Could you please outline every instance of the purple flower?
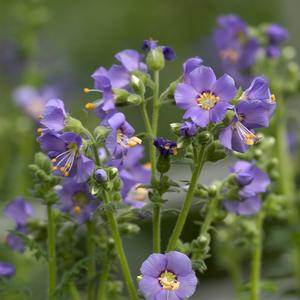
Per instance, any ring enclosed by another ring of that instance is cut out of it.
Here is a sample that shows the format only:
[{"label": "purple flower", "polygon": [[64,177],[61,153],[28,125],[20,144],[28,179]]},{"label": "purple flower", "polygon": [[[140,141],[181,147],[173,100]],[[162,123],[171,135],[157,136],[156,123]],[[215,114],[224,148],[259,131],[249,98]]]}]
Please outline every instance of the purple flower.
[{"label": "purple flower", "polygon": [[180,135],[187,137],[190,137],[196,135],[197,131],[197,125],[194,123],[189,121],[185,121],[180,127],[179,131]]},{"label": "purple flower", "polygon": [[147,190],[143,185],[150,183],[151,172],[150,168],[145,165],[140,164],[140,160],[144,158],[144,148],[139,145],[135,147],[128,149],[127,153],[123,160],[113,160],[108,164],[118,168],[120,178],[123,182],[123,186],[121,190],[121,194],[124,202],[134,207],[139,208],[143,207],[146,203],[145,201],[148,194]]},{"label": "purple flower", "polygon": [[[28,220],[33,214],[33,209],[30,203],[26,201],[21,197],[17,197],[17,198],[8,204],[4,210],[4,214],[15,222],[16,226],[16,230],[26,235],[27,231],[26,225]],[[6,236],[6,241],[9,247],[18,252],[24,252],[25,246],[21,238],[12,233],[11,233]]]},{"label": "purple flower", "polygon": [[177,153],[177,143],[174,141],[169,140],[164,138],[159,137],[154,140],[154,146],[159,150],[161,155],[165,157],[165,156],[172,155],[176,155]]},{"label": "purple flower", "polygon": [[182,118],[187,119],[191,118],[194,123],[201,127],[206,127],[209,122],[217,123],[222,121],[225,117],[227,109],[233,107],[229,102],[235,97],[236,91],[234,80],[229,75],[225,74],[217,80],[212,68],[201,66],[189,73],[187,77],[189,83],[186,82],[178,84],[175,93],[175,97],[176,105],[181,108],[187,110]]},{"label": "purple flower", "polygon": [[226,16],[222,16],[218,18],[218,27],[214,33],[214,41],[216,46],[219,51],[220,56],[226,66],[234,66],[239,69],[244,69],[250,67],[255,61],[259,48],[259,44],[256,38],[250,36],[248,27],[246,23],[239,17],[235,15],[228,15]]},{"label": "purple flower", "polygon": [[11,264],[10,263],[0,262],[0,278],[8,278],[12,277],[15,273],[16,271],[15,267]]},{"label": "purple flower", "polygon": [[38,140],[40,144],[42,151],[47,154],[51,161],[53,165],[52,169],[55,175],[57,175],[74,178],[72,179],[77,182],[82,182],[86,181],[88,177],[92,174],[94,168],[94,164],[92,160],[83,155],[80,151],[82,146],[82,140],[80,136],[74,133],[70,132],[66,132],[61,134],[53,132],[48,130],[41,135]]},{"label": "purple flower", "polygon": [[224,201],[224,205],[227,210],[234,213],[244,215],[251,215],[255,213],[260,210],[261,206],[261,200],[257,194],[266,192],[268,187],[271,183],[269,178],[267,174],[257,167],[256,168],[255,164],[247,161],[237,161],[235,165],[231,169],[230,167],[230,172],[234,174],[236,182],[239,187],[238,195],[238,199],[230,200],[232,199],[227,199]]},{"label": "purple flower", "polygon": [[141,140],[133,135],[135,131],[133,127],[127,122],[123,113],[116,113],[108,120],[108,124],[111,129],[111,131],[106,140],[106,146],[113,158],[118,158],[126,156],[127,149],[135,146],[141,144]]},{"label": "purple flower", "polygon": [[59,207],[62,212],[69,213],[76,219],[79,224],[81,224],[91,219],[92,215],[96,210],[99,205],[96,200],[92,195],[89,189],[89,185],[86,182],[82,183],[78,183],[70,179],[65,179],[62,186],[59,187],[57,191],[60,200],[59,203]]},{"label": "purple flower", "polygon": [[[44,113],[41,117],[41,119],[40,123],[47,129],[59,132],[63,130],[65,126],[65,118],[67,114],[65,110],[64,103],[62,100],[58,99],[52,99],[47,102],[45,106]],[[40,134],[42,131],[41,129]]]},{"label": "purple flower", "polygon": [[243,94],[240,101],[235,108],[236,115],[229,126],[220,132],[220,142],[228,149],[240,152],[244,152],[258,140],[253,129],[257,128],[268,127],[271,118],[276,107],[275,96],[270,93],[268,81],[261,77],[257,77],[252,82],[250,86]]},{"label": "purple flower", "polygon": [[146,300],[183,300],[192,296],[196,290],[197,280],[195,273],[192,269],[192,265],[190,259],[184,254],[176,251],[172,251],[165,254],[151,254],[143,263],[140,270],[142,275],[142,279],[139,283],[139,286]]},{"label": "purple flower", "polygon": [[38,90],[31,86],[27,85],[23,85],[15,89],[13,93],[13,98],[17,105],[21,107],[29,116],[36,120],[40,120],[40,117],[44,114],[45,106],[46,102],[52,98],[57,97],[57,91],[55,88],[46,86],[40,90]]},{"label": "purple flower", "polygon": [[268,43],[266,51],[268,57],[272,58],[276,58],[280,56],[281,52],[280,45],[285,42],[288,38],[288,31],[284,28],[277,24],[271,24],[268,28],[266,33],[268,38]]},{"label": "purple flower", "polygon": [[158,46],[157,41],[150,39],[148,40],[144,40],[142,48],[142,50],[146,51],[150,51],[158,47],[160,47],[163,53],[165,60],[171,61],[175,59],[176,57],[175,51],[171,48],[167,46]]}]

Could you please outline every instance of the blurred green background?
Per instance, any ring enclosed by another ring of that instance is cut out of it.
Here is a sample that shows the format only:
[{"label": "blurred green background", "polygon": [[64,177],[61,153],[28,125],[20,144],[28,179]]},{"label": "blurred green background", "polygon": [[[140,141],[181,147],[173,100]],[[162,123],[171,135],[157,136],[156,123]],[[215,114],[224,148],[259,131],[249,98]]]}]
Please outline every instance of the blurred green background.
[{"label": "blurred green background", "polygon": [[[15,196],[21,194],[28,195],[27,189],[30,178],[26,165],[32,161],[33,154],[37,146],[35,142],[35,123],[14,104],[11,96],[14,89],[21,84],[28,83],[37,85],[44,84],[58,86],[70,112],[79,117],[90,126],[95,125],[97,121],[94,115],[83,112],[83,105],[88,99],[81,89],[92,86],[91,73],[101,65],[108,67],[115,61],[114,54],[125,48],[140,49],[143,39],[152,37],[176,50],[177,58],[174,62],[169,63],[161,76],[163,86],[180,75],[182,63],[186,58],[197,55],[204,59],[205,64],[214,66],[220,74],[220,69],[211,40],[211,34],[215,25],[216,17],[221,14],[237,13],[251,25],[267,22],[278,22],[290,31],[290,42],[299,50],[300,46],[299,33],[300,26],[299,21],[300,2],[296,0],[171,0],[159,0],[145,1],[141,0],[105,1],[99,0],[73,1],[69,0],[59,1],[0,0],[0,102],[0,210]],[[30,259],[27,255],[11,254],[3,244],[0,248],[0,260],[15,260],[20,267],[17,274],[20,286],[30,286],[34,288],[32,299],[44,299],[46,275],[44,268]],[[146,223],[143,230],[138,238],[126,241],[128,252],[135,254],[130,257],[134,272],[138,274],[138,267],[145,256],[149,254],[149,248],[140,246],[149,244],[150,225]],[[174,107],[162,109],[160,131],[161,135],[169,135],[168,124],[180,120],[182,112]],[[125,109],[131,123],[139,130],[143,129],[141,118],[135,109]],[[213,168],[204,173],[204,182],[221,175],[219,168]],[[0,239],[3,240],[9,226],[6,220],[0,217]],[[215,299],[213,289],[194,299]],[[172,221],[166,220],[163,229],[167,237],[172,225]],[[202,277],[216,278],[216,270],[212,268],[213,272],[209,272]],[[186,233],[193,234],[192,218],[186,229]],[[37,12],[29,7],[41,7]],[[205,288],[205,283],[201,283],[200,288]]]}]

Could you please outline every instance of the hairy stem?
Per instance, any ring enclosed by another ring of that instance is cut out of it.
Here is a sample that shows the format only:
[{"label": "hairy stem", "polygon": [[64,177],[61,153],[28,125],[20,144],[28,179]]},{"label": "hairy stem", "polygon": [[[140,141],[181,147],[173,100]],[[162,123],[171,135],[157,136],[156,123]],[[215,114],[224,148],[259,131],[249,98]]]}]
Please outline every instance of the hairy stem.
[{"label": "hairy stem", "polygon": [[56,262],[56,230],[55,217],[53,213],[52,204],[48,204],[47,206],[48,224],[48,273],[49,271],[48,278],[49,281],[48,286],[48,299],[51,300],[55,300],[56,298],[55,294],[56,284],[57,267]]},{"label": "hairy stem", "polygon": [[179,238],[181,234],[185,224],[191,205],[195,190],[197,186],[197,182],[202,170],[205,160],[206,153],[206,149],[205,145],[202,145],[198,155],[197,157],[196,164],[194,168],[191,180],[182,208],[171,236],[167,247],[167,251],[170,251],[175,249],[177,241]]}]

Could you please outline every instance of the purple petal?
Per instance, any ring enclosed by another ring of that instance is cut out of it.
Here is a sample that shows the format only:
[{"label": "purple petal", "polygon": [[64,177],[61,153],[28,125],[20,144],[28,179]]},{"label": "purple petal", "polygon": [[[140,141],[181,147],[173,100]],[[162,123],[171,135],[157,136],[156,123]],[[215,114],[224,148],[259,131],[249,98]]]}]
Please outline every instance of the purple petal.
[{"label": "purple petal", "polygon": [[219,96],[221,101],[228,101],[232,100],[235,96],[236,94],[236,90],[235,83],[233,79],[233,78],[226,74],[225,74],[219,78],[214,84],[212,88],[212,92],[217,96]]},{"label": "purple petal", "polygon": [[187,275],[192,272],[192,268],[191,261],[188,256],[184,254],[177,251],[172,251],[165,254],[167,259],[167,270],[168,270],[172,272],[178,276],[181,275]]},{"label": "purple petal", "polygon": [[127,88],[130,82],[130,75],[126,69],[122,66],[117,65],[113,65],[109,70],[109,77],[113,88]]},{"label": "purple petal", "polygon": [[143,263],[140,270],[142,275],[144,276],[148,276],[158,278],[161,273],[166,270],[167,263],[167,259],[165,255],[156,253],[157,254],[151,254]]},{"label": "purple petal", "polygon": [[265,78],[261,77],[256,77],[252,82],[249,88],[244,92],[244,96],[245,100],[263,100],[270,99],[271,94],[270,93],[269,87],[269,83]]},{"label": "purple petal", "polygon": [[233,130],[231,125],[221,130],[219,137],[220,143],[225,147],[230,150],[234,150],[232,148],[232,140]]},{"label": "purple petal", "polygon": [[194,88],[190,85],[183,83],[177,85],[174,96],[175,97],[176,105],[181,108],[183,109],[187,109],[193,105],[197,104],[197,98],[198,94]]},{"label": "purple petal", "polygon": [[205,110],[204,110],[198,106],[193,106],[186,111],[183,117],[185,119],[191,118],[195,124],[196,122],[196,124],[201,127],[205,127],[208,125],[209,121],[209,111]]},{"label": "purple petal", "polygon": [[74,176],[74,180],[78,183],[85,182],[88,178],[93,172],[94,168],[94,162],[90,159],[83,155],[81,155],[77,158],[76,169],[76,175]]},{"label": "purple petal", "polygon": [[192,71],[189,75],[190,81],[191,81],[191,85],[194,87],[197,92],[211,91],[211,90],[213,86],[216,81],[216,77],[212,68],[204,66],[200,66]]},{"label": "purple petal", "polygon": [[177,279],[180,283],[179,289],[175,291],[176,295],[181,299],[189,298],[190,297],[195,293],[198,280],[194,272],[191,272],[190,274],[183,276],[178,276]]},{"label": "purple petal", "polygon": [[186,83],[190,83],[190,80],[188,76],[193,70],[201,66],[203,62],[203,60],[199,57],[193,57],[188,59],[184,62],[183,66],[184,80]]},{"label": "purple petal", "polygon": [[210,121],[214,123],[217,123],[223,121],[226,115],[227,110],[230,108],[232,108],[232,105],[228,103],[219,101],[220,102],[215,105],[209,112],[210,116]]},{"label": "purple petal", "polygon": [[156,300],[156,294],[162,290],[162,288],[159,283],[158,279],[151,276],[144,276],[144,274],[140,282],[139,283],[139,287],[143,294],[146,300]]},{"label": "purple petal", "polygon": [[48,131],[44,133],[38,138],[38,142],[39,141],[42,151],[46,153],[53,152],[58,153],[62,153],[65,149],[65,143],[58,135],[53,133],[53,132]]},{"label": "purple petal", "polygon": [[180,298],[176,295],[175,291],[163,290],[161,290],[158,294],[157,292],[156,299],[154,300],[184,300]]},{"label": "purple petal", "polygon": [[139,69],[140,58],[140,54],[137,51],[129,49],[120,52],[115,55],[116,59],[123,65],[128,72],[131,72]]},{"label": "purple petal", "polygon": [[16,271],[15,267],[11,264],[3,262],[0,262],[0,278],[4,277],[9,278],[14,275]]},{"label": "purple petal", "polygon": [[125,122],[125,117],[123,113],[117,113],[113,115],[108,121],[108,123],[111,128],[116,130],[117,129]]}]

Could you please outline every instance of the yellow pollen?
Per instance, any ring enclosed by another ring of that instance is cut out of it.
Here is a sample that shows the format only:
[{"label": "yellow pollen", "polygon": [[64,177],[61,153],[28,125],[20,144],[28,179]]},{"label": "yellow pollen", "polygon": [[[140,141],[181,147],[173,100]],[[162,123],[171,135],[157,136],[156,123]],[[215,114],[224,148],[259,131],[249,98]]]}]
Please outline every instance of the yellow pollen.
[{"label": "yellow pollen", "polygon": [[81,211],[81,210],[80,206],[75,206],[73,209],[73,210],[75,214],[79,214]]},{"label": "yellow pollen", "polygon": [[135,137],[131,137],[128,141],[127,144],[129,148],[131,148],[137,145],[142,143],[142,140],[137,137],[133,136]]},{"label": "yellow pollen", "polygon": [[172,291],[176,290],[180,287],[180,283],[181,282],[177,281],[175,274],[172,273],[168,271],[162,272],[159,278],[159,282],[163,289],[165,290]]},{"label": "yellow pollen", "polygon": [[95,109],[96,105],[93,103],[89,103],[91,102],[85,104],[85,109],[90,111]]},{"label": "yellow pollen", "polygon": [[66,177],[70,176],[69,175],[69,172],[66,171],[66,173],[65,171],[63,175]]},{"label": "yellow pollen", "polygon": [[53,171],[57,170],[57,166],[52,166],[52,171]]},{"label": "yellow pollen", "polygon": [[50,162],[55,163],[57,160],[55,158],[50,160],[52,161]]},{"label": "yellow pollen", "polygon": [[66,170],[65,167],[61,167],[60,170],[63,174]]},{"label": "yellow pollen", "polygon": [[91,90],[92,89],[86,88],[83,89],[84,93],[89,93]]},{"label": "yellow pollen", "polygon": [[252,146],[254,144],[256,137],[254,134],[245,134],[245,137],[244,142],[247,146],[248,145]]},{"label": "yellow pollen", "polygon": [[43,130],[43,128],[37,128],[37,134],[40,135],[42,134]]},{"label": "yellow pollen", "polygon": [[239,57],[238,58],[238,54],[236,50],[232,48],[228,48],[228,49],[223,50],[220,52],[220,56],[222,60],[228,60],[231,64],[235,64],[237,61]]},{"label": "yellow pollen", "polygon": [[205,110],[209,110],[208,111],[212,108],[219,102],[220,98],[220,97],[215,95],[211,92],[202,92],[197,99],[197,102],[200,107]]},{"label": "yellow pollen", "polygon": [[274,93],[273,95],[272,93],[271,98],[272,103],[275,103],[276,101],[276,97]]},{"label": "yellow pollen", "polygon": [[134,196],[134,200],[139,201],[144,201],[148,193],[147,189],[141,186],[136,186]]},{"label": "yellow pollen", "polygon": [[146,170],[151,170],[151,164],[152,163],[148,162],[143,165]]}]

